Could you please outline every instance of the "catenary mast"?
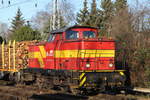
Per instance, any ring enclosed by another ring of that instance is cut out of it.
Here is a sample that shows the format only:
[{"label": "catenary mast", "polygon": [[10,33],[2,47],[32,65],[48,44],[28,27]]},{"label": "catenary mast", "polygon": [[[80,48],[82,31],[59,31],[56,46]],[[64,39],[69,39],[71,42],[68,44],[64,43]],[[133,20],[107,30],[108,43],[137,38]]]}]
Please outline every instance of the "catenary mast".
[{"label": "catenary mast", "polygon": [[50,30],[55,30],[60,28],[60,19],[61,15],[60,17],[61,13],[60,8],[60,1],[62,0],[53,0],[52,5],[52,11],[53,9],[52,13],[52,17],[50,19]]}]

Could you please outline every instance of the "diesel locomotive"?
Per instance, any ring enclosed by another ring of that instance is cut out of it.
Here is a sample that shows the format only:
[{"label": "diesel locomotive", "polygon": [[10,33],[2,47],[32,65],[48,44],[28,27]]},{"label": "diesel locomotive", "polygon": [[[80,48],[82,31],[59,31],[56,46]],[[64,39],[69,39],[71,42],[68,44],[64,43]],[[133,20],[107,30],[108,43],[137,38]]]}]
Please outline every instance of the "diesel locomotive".
[{"label": "diesel locomotive", "polygon": [[115,64],[115,41],[111,39],[105,38],[98,38],[98,29],[93,27],[81,26],[72,26],[74,27],[63,28],[65,29],[56,30],[50,33],[48,40],[46,43],[37,45],[33,45],[29,46],[29,68],[33,74],[34,70],[40,70],[41,72],[41,77],[42,75],[47,74],[46,76],[52,80],[50,81],[52,85],[65,86],[74,88],[82,90],[93,89],[99,90],[103,90],[107,87],[123,87],[125,83],[125,77],[124,70],[117,70]]},{"label": "diesel locomotive", "polygon": [[125,70],[118,70],[116,66],[115,65],[115,42],[113,39],[107,38],[99,38],[98,33],[98,29],[93,27],[85,26],[76,26],[78,25],[70,27],[64,28],[57,30],[51,32],[46,42],[34,45],[29,45],[29,55],[28,62],[29,66],[27,68],[23,69],[16,73],[17,74],[15,80],[22,83],[31,83],[35,84],[40,88],[47,88],[58,87],[64,90],[71,91],[71,92],[82,91],[93,90],[100,91],[98,90],[104,91],[108,88],[119,87],[124,87],[126,79],[125,72]]}]

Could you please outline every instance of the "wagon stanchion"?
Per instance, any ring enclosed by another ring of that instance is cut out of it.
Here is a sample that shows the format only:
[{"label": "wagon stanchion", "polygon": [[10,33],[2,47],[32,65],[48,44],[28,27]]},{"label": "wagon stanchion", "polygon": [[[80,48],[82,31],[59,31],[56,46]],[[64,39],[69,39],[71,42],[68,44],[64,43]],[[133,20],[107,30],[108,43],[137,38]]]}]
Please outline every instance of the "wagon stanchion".
[{"label": "wagon stanchion", "polygon": [[4,41],[2,44],[2,49],[1,47],[2,51],[2,69],[4,69],[5,65],[4,56],[5,58],[4,53]]},{"label": "wagon stanchion", "polygon": [[16,52],[15,54],[16,50],[15,52],[16,46],[15,48],[16,41],[14,39],[13,46],[13,69],[16,70]]},{"label": "wagon stanchion", "polygon": [[1,60],[0,73],[0,79],[3,79],[4,75],[4,71],[3,73],[4,67],[4,40],[1,45],[1,55],[0,62]]},{"label": "wagon stanchion", "polygon": [[10,59],[11,61],[11,42],[10,40],[8,45],[9,49],[8,54],[9,63],[8,61],[8,67],[10,71],[11,62]]}]

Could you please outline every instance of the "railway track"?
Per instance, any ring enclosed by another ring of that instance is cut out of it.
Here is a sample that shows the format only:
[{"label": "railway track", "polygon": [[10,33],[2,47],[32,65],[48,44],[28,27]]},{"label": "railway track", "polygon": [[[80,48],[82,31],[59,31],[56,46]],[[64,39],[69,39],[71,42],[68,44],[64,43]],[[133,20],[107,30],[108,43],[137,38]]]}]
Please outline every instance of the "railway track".
[{"label": "railway track", "polygon": [[144,88],[139,88],[137,87],[132,90],[133,91],[134,91],[138,93],[139,91],[139,93],[148,94],[150,95],[150,89]]},{"label": "railway track", "polygon": [[[131,92],[131,89],[130,92],[132,94],[117,94],[110,92],[101,93],[96,95],[80,96],[73,95],[68,93],[64,93],[60,91],[50,90],[45,90],[47,89],[40,90],[35,87],[31,86],[18,85],[16,86],[12,85],[8,86],[7,84],[11,84],[9,82],[5,81],[0,81],[0,100],[149,100],[149,98],[142,97],[140,97],[146,94],[149,95],[150,93],[148,90],[143,92],[141,92],[145,89],[141,89],[137,88],[132,90],[135,90]],[[140,94],[141,96],[139,96]]]}]

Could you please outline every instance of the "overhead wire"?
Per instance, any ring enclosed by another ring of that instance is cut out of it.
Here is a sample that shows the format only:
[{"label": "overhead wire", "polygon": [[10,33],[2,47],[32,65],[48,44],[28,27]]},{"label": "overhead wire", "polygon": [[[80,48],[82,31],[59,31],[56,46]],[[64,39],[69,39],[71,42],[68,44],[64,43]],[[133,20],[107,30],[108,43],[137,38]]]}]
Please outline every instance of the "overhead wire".
[{"label": "overhead wire", "polygon": [[4,2],[4,1],[2,0],[1,3],[3,6]]},{"label": "overhead wire", "polygon": [[35,0],[36,4],[35,2],[35,7],[39,6],[38,5],[37,0]]},{"label": "overhead wire", "polygon": [[[10,0],[9,2],[8,0],[8,4],[10,4],[4,7],[1,7],[0,10],[3,9],[9,8],[13,6],[19,5],[30,2],[33,2],[35,0],[27,0],[23,1],[11,4]],[[1,3],[4,4],[4,1],[2,0]],[[35,7],[37,7],[37,3],[36,2]]]},{"label": "overhead wire", "polygon": [[8,2],[9,6],[11,4],[10,0]]}]

